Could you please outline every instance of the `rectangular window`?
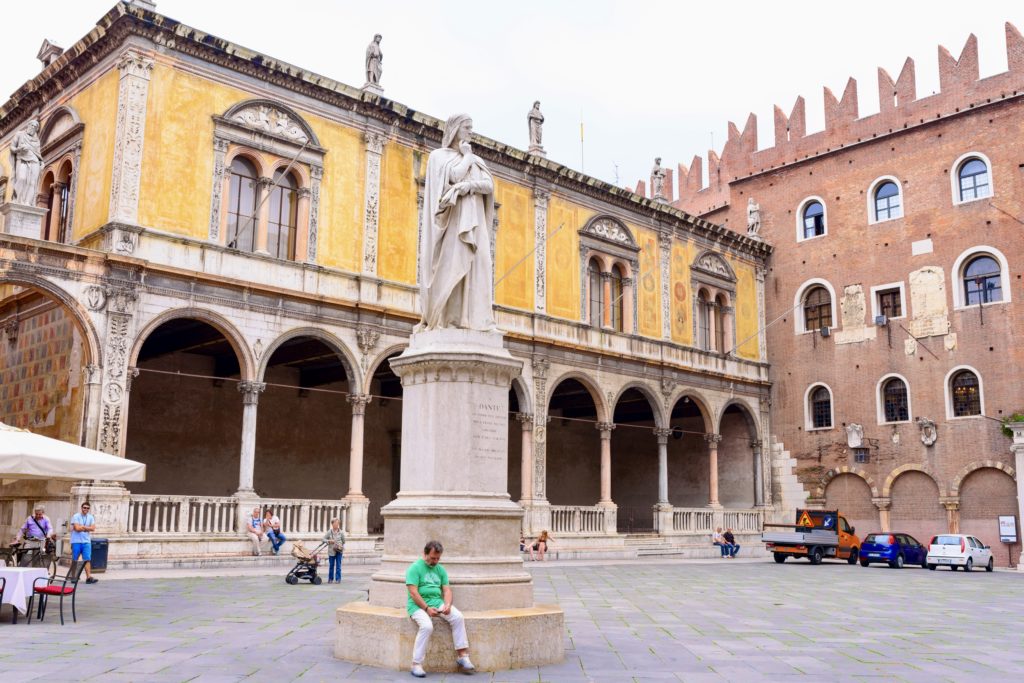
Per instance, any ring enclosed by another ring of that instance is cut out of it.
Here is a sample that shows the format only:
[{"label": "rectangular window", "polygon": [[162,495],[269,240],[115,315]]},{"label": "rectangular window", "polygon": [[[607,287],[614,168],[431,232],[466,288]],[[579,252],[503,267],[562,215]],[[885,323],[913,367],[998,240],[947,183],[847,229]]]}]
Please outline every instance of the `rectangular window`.
[{"label": "rectangular window", "polygon": [[855,463],[868,463],[870,460],[870,452],[868,448],[853,448],[854,460]]},{"label": "rectangular window", "polygon": [[903,317],[901,295],[901,290],[898,288],[877,291],[877,307],[880,314],[884,315],[888,318],[898,318]]}]

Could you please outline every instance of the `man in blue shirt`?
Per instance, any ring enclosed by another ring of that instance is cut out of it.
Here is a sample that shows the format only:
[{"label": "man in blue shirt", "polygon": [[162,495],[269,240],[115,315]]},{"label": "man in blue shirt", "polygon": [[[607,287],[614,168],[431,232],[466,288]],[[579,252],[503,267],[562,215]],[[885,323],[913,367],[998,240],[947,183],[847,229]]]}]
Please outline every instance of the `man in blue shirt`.
[{"label": "man in blue shirt", "polygon": [[91,575],[91,532],[95,531],[95,517],[90,513],[91,505],[86,501],[81,504],[81,512],[74,515],[71,520],[72,563],[77,562],[80,556],[84,562],[85,573],[87,577],[86,583],[91,585],[99,581]]},{"label": "man in blue shirt", "polygon": [[431,540],[425,545],[423,558],[414,562],[406,571],[406,583],[408,591],[407,610],[410,616],[417,625],[418,630],[414,645],[411,675],[422,678],[426,676],[422,665],[426,655],[427,646],[433,631],[432,617],[444,618],[450,625],[457,656],[457,666],[463,673],[471,673],[475,670],[468,653],[468,641],[463,615],[452,604],[452,594],[446,570],[439,563],[443,549],[440,542]]}]

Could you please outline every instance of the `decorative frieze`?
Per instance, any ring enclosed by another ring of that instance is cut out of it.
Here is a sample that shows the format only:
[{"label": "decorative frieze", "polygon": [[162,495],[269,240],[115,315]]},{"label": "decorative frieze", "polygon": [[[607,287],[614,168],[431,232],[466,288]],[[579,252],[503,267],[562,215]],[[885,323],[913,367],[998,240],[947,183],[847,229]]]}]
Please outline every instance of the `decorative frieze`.
[{"label": "decorative frieze", "polygon": [[671,275],[670,264],[672,240],[672,235],[665,233],[658,234],[661,289],[661,310],[662,336],[666,339],[671,339]]},{"label": "decorative frieze", "polygon": [[550,363],[546,358],[535,358],[532,363],[532,370],[535,393],[535,412],[533,442],[534,467],[533,492],[535,499],[542,500],[546,499],[546,426],[548,421],[547,416],[547,381]]},{"label": "decorative frieze", "polygon": [[132,314],[138,294],[132,287],[106,287],[103,293],[107,316],[106,342],[104,354],[105,362],[103,376],[101,422],[98,448],[102,451],[120,456],[123,431],[122,417],[129,384],[129,369],[127,365],[131,342],[129,334],[131,326]]},{"label": "decorative frieze", "polygon": [[307,247],[307,261],[314,264],[317,258],[318,236],[319,213],[321,190],[321,183],[324,171],[323,167],[318,165],[311,165],[309,169],[311,179],[308,230]]},{"label": "decorative frieze", "polygon": [[548,201],[551,194],[547,191],[535,187],[534,192],[534,223],[535,241],[534,262],[535,284],[535,310],[539,312],[546,312],[546,254],[547,232],[547,221]]},{"label": "decorative frieze", "polygon": [[364,136],[366,153],[365,191],[364,206],[363,256],[362,267],[363,272],[369,274],[377,274],[380,181],[383,146],[386,139],[384,135],[368,131]]},{"label": "decorative frieze", "polygon": [[219,242],[220,238],[221,209],[223,202],[223,192],[225,184],[226,168],[226,155],[229,148],[229,141],[223,138],[214,136],[214,166],[211,193],[211,205],[208,237],[211,242]]},{"label": "decorative frieze", "polygon": [[145,134],[146,108],[149,81],[154,64],[153,60],[134,50],[126,50],[121,56],[118,64],[120,79],[114,146],[114,158],[109,213],[110,220],[132,224],[137,223],[143,147]]}]

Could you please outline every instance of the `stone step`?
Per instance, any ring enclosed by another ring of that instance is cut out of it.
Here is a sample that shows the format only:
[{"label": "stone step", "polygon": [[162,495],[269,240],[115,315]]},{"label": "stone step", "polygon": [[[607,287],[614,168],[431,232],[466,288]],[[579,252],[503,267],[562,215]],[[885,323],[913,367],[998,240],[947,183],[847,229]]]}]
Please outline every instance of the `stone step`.
[{"label": "stone step", "polygon": [[[108,569],[158,569],[181,568],[185,569],[208,568],[250,568],[281,567],[286,571],[296,564],[297,560],[288,553],[277,556],[267,554],[259,556],[239,555],[160,556],[128,558],[110,558],[107,563]],[[362,565],[380,563],[380,553],[350,553],[346,552],[343,563]],[[326,572],[327,558],[325,554],[320,560],[320,567]]]}]

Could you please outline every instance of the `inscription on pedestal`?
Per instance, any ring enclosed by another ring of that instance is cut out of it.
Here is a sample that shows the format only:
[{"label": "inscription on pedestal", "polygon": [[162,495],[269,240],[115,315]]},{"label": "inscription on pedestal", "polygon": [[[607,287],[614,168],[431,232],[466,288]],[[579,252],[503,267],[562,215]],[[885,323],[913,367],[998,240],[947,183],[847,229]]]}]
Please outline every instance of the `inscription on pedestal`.
[{"label": "inscription on pedestal", "polygon": [[501,404],[480,402],[475,404],[471,419],[472,427],[472,450],[475,457],[484,459],[501,461],[507,456],[507,435],[508,423],[507,408]]}]

